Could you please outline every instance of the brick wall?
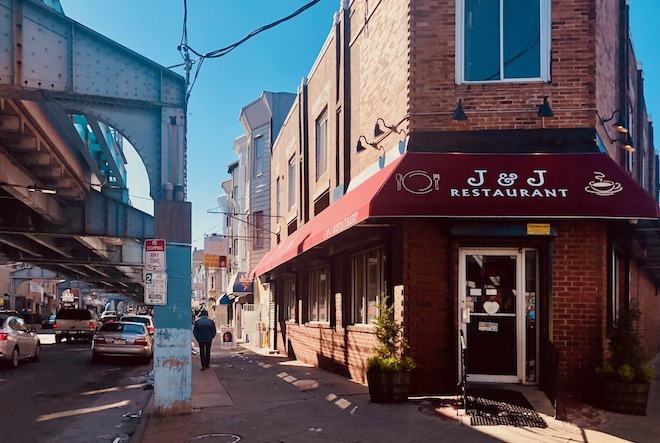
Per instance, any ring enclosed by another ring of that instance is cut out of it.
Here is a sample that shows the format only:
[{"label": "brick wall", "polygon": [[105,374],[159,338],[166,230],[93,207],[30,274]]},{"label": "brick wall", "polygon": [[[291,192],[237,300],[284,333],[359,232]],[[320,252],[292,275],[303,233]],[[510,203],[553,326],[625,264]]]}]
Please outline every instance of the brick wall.
[{"label": "brick wall", "polygon": [[454,312],[455,297],[449,292],[450,284],[449,280],[450,258],[447,228],[443,221],[435,220],[407,219],[404,224],[403,242],[404,321],[405,333],[410,346],[410,354],[417,363],[412,382],[411,389],[415,392],[423,388],[427,392],[453,388],[457,382],[457,368],[455,338],[456,323]]},{"label": "brick wall", "polygon": [[594,377],[594,367],[599,364],[606,341],[607,315],[607,236],[606,225],[598,221],[577,220],[558,222],[558,235],[553,244],[551,318],[551,339],[560,351],[560,364],[559,373],[564,387],[580,392],[587,388]]},{"label": "brick wall", "polygon": [[[309,364],[344,375],[358,382],[366,383],[366,360],[372,356],[375,343],[375,338],[372,327],[364,325],[349,326],[345,328],[341,327],[341,322],[338,321],[338,326],[334,327],[329,324],[298,324],[288,321],[286,325],[287,343],[284,343],[282,332],[279,330],[276,346],[279,352]],[[338,320],[342,319],[341,294],[335,294],[335,309],[338,314]]]},{"label": "brick wall", "polygon": [[649,278],[640,267],[638,262],[633,261],[630,266],[630,295],[631,301],[637,302],[641,313],[638,325],[642,346],[648,358],[651,358],[660,352],[660,295],[656,286],[652,279]]},{"label": "brick wall", "polygon": [[[447,0],[412,0],[411,41],[411,131],[428,131],[524,129],[555,128],[594,127],[595,91],[594,79],[595,57],[593,0],[565,0],[552,2],[551,61],[551,82],[456,84],[455,66],[456,56],[456,2]],[[537,118],[536,112],[544,97],[548,95],[556,118]],[[461,97],[469,121],[452,122],[449,117]]]},{"label": "brick wall", "polygon": [[[369,141],[374,140],[373,131],[378,117],[383,118],[388,125],[394,125],[400,121],[408,114],[409,90],[409,9],[407,1],[396,0],[364,1],[356,0],[351,3],[351,35],[350,50],[351,70],[350,74],[351,90],[351,176],[354,176],[379,158],[380,152],[367,146],[367,150],[357,153],[354,147],[360,135],[364,135]],[[381,146],[387,151],[397,145],[402,136],[395,132],[382,140]],[[407,124],[405,120],[399,128],[407,130]]]}]

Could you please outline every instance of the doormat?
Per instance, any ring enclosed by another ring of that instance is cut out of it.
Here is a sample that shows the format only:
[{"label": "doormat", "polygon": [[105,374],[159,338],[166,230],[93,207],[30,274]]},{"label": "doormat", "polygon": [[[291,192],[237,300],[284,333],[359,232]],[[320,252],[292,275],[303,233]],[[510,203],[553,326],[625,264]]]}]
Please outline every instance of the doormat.
[{"label": "doormat", "polygon": [[491,426],[500,425],[522,427],[528,427],[547,428],[548,426],[544,419],[536,412],[522,393],[516,391],[500,389],[488,389],[478,390],[468,389],[468,394],[467,398],[468,402],[467,415],[470,415],[471,426]]}]

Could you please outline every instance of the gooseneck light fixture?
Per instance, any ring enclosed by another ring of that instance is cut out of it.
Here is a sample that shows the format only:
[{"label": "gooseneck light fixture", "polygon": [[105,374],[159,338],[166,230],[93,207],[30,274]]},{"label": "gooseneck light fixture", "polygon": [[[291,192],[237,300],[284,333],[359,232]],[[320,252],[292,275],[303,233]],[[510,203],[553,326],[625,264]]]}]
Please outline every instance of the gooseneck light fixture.
[{"label": "gooseneck light fixture", "polygon": [[366,148],[362,143],[361,140],[364,140],[365,144],[377,150],[381,149],[378,144],[378,142],[369,142],[364,135],[360,135],[357,142],[356,149],[357,152],[361,152],[367,149]]},{"label": "gooseneck light fixture", "polygon": [[[400,134],[406,134],[405,129],[398,129],[398,127],[404,120],[394,125],[388,125],[384,120],[384,119],[379,117],[376,122],[374,129],[374,137],[383,137],[383,138],[393,132],[396,132]],[[389,130],[386,132],[381,129],[379,122],[382,122],[383,126]]]},{"label": "gooseneck light fixture", "polygon": [[548,101],[548,96],[544,96],[543,101],[543,103],[539,106],[537,115],[540,117],[554,117],[554,113],[552,110]]},{"label": "gooseneck light fixture", "polygon": [[612,124],[616,129],[619,132],[624,134],[630,132],[627,128],[627,122],[625,117],[621,111],[617,109],[612,114],[608,119],[601,118],[601,124],[605,125],[604,124],[613,120],[614,120],[614,116],[618,114],[618,119]]},{"label": "gooseneck light fixture", "polygon": [[[629,131],[626,118],[624,114],[621,110],[618,109],[613,112],[609,118],[604,118],[597,114],[606,135],[611,143],[620,142],[623,149],[634,154],[635,149],[632,136]],[[615,122],[611,126],[615,128],[620,135],[619,138],[614,139],[609,133],[607,123],[615,120],[615,117],[617,117]]]},{"label": "gooseneck light fixture", "polygon": [[612,142],[616,142],[620,140],[622,148],[627,151],[633,153],[635,152],[634,144],[633,143],[632,138],[628,132],[621,134],[620,138],[612,140]]},{"label": "gooseneck light fixture", "polygon": [[459,99],[457,106],[452,114],[451,119],[451,120],[456,121],[463,121],[468,120],[468,118],[465,113],[462,104],[462,99]]},{"label": "gooseneck light fixture", "polygon": [[[410,116],[406,115],[404,118],[394,125],[388,125],[383,118],[378,117],[374,127],[374,134],[375,140],[370,143],[364,135],[360,135],[357,142],[356,149],[357,152],[361,152],[366,149],[365,144],[375,149],[382,151],[381,155],[384,155],[384,148],[378,144],[385,139],[389,135],[394,132],[400,134],[407,135],[406,130],[398,127]],[[387,129],[383,131],[383,127]],[[362,142],[364,139],[364,145]]]}]

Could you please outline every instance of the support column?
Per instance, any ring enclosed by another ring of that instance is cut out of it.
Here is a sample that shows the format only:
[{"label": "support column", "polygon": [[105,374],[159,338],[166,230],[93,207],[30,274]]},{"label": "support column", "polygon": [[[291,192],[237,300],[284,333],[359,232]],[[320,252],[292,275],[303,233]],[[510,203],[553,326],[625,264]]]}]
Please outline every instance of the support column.
[{"label": "support column", "polygon": [[156,324],[154,358],[154,404],[157,415],[173,415],[188,414],[192,411],[191,390],[191,344],[192,340],[191,327],[191,275],[192,270],[191,243],[191,204],[186,202],[162,200],[155,203],[155,236],[166,240],[167,281],[167,305],[154,307],[154,312]]}]

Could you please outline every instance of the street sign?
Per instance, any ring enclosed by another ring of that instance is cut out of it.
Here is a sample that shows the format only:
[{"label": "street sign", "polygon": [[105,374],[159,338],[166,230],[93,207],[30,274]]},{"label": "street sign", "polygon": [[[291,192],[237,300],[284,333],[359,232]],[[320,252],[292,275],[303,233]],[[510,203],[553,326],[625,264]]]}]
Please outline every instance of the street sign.
[{"label": "street sign", "polygon": [[161,239],[147,239],[144,244],[144,270],[147,272],[153,271],[154,272],[164,272],[166,269],[166,251],[165,253],[166,245],[165,240]]},{"label": "street sign", "polygon": [[144,302],[148,305],[167,305],[167,274],[164,272],[145,272]]}]

